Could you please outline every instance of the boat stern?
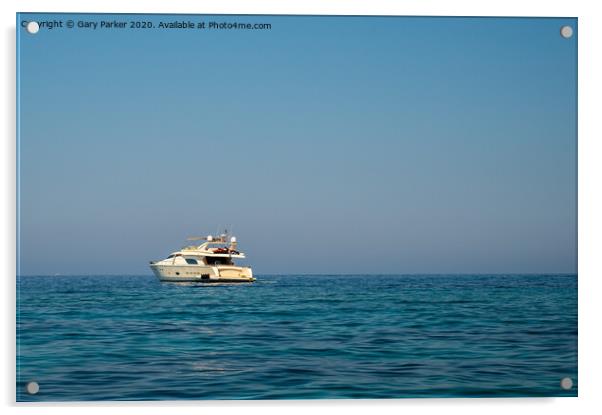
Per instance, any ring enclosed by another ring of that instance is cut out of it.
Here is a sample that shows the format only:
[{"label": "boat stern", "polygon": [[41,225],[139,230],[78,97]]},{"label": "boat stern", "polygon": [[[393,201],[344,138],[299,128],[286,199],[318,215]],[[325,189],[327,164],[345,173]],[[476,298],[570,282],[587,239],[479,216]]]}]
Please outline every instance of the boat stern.
[{"label": "boat stern", "polygon": [[218,266],[217,269],[218,269],[219,281],[226,282],[251,282],[255,281],[251,267],[227,266]]}]

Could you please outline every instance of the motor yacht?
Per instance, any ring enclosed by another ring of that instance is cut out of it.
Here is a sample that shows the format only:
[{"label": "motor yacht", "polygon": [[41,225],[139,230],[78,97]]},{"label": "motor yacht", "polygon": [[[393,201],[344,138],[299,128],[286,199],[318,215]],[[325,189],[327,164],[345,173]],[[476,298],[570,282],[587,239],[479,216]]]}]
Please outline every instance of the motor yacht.
[{"label": "motor yacht", "polygon": [[172,253],[163,260],[150,261],[150,267],[154,273],[161,281],[192,282],[250,282],[255,281],[251,267],[235,265],[234,260],[244,259],[246,255],[238,250],[236,236],[229,237],[226,233],[218,236],[196,237],[188,238],[189,241],[205,241],[199,245],[190,245]]}]

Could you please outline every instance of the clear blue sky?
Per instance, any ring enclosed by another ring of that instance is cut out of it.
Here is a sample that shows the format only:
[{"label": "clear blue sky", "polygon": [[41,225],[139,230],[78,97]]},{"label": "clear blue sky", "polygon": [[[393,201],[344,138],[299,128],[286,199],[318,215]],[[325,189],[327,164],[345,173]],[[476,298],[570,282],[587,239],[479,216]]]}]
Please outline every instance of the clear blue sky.
[{"label": "clear blue sky", "polygon": [[[576,85],[577,21],[571,18],[424,18],[406,17],[202,16],[54,15],[22,14],[17,20],[142,20],[154,22],[179,20],[272,23],[272,30],[93,30],[57,28],[30,35],[18,24],[19,84],[20,274],[149,274],[148,261],[161,258],[183,245],[187,236],[214,233],[218,227],[231,226],[256,273],[575,273],[577,265],[576,230]],[[576,34],[569,40],[559,35],[561,25],[571,24]]]}]

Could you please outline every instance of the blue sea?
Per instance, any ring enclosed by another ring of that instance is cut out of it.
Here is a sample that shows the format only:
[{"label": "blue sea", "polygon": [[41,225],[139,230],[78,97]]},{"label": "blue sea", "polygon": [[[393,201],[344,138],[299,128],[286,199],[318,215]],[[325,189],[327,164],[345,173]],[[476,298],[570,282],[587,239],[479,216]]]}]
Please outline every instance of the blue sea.
[{"label": "blue sea", "polygon": [[[387,398],[577,396],[577,275],[259,275],[255,284],[227,284],[161,283],[153,276],[33,276],[17,278],[17,401],[139,400]],[[30,396],[24,388],[30,380],[39,383],[39,393]],[[565,391],[559,384],[564,377],[572,378],[573,387]]]}]

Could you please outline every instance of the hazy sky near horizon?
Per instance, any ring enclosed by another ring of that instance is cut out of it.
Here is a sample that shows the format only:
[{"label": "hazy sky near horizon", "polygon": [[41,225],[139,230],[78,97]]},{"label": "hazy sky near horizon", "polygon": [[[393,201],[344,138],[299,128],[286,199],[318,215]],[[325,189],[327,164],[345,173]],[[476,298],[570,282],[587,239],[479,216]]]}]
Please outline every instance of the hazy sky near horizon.
[{"label": "hazy sky near horizon", "polygon": [[[232,228],[256,273],[575,273],[577,269],[576,104],[577,20],[572,18],[438,18],[396,17],[51,15],[21,14],[18,18],[18,75],[19,273],[23,275],[84,274],[149,274],[148,261],[162,258],[185,244],[186,236],[214,234],[218,228]],[[24,20],[51,21],[83,21],[195,21],[270,23],[272,30],[44,29],[30,36],[19,24]],[[570,40],[560,36],[560,26],[571,25],[576,33]]]}]

